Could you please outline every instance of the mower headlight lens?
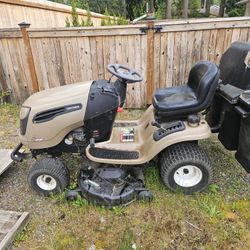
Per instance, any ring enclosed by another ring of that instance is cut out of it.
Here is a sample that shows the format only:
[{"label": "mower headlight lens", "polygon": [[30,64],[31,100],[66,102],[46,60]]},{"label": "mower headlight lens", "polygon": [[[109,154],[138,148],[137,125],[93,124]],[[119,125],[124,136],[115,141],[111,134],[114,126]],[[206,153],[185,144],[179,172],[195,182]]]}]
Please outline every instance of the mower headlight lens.
[{"label": "mower headlight lens", "polygon": [[20,111],[20,133],[21,135],[25,135],[28,121],[29,116],[31,108],[29,107],[22,106],[21,110]]}]

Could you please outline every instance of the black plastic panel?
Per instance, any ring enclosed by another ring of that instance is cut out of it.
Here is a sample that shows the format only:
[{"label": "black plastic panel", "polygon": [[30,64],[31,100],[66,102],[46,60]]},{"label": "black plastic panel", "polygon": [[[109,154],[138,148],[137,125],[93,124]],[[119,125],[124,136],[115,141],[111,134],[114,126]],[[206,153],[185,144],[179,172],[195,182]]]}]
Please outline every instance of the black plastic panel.
[{"label": "black plastic panel", "polygon": [[89,149],[89,152],[93,157],[107,159],[114,159],[121,160],[138,159],[139,157],[139,152],[135,151],[127,151],[111,150],[94,147]]},{"label": "black plastic panel", "polygon": [[177,132],[185,130],[185,126],[183,122],[181,121],[176,121],[178,122],[173,122],[162,127],[165,129],[159,129],[156,131],[154,133],[153,137],[155,141],[159,141],[160,140],[166,136],[171,134]]},{"label": "black plastic panel", "polygon": [[119,104],[119,97],[114,86],[105,80],[100,80],[92,83],[90,90],[86,111],[84,119],[84,123],[86,131],[87,140],[90,140],[90,138],[94,138],[96,142],[104,141],[109,139],[112,131],[112,128]]}]

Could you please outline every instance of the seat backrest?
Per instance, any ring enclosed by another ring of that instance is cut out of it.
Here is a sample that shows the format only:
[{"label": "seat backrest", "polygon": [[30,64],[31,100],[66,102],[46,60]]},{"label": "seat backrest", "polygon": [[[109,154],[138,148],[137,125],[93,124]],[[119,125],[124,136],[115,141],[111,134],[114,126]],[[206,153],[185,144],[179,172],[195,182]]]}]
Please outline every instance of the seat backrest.
[{"label": "seat backrest", "polygon": [[231,44],[231,45],[223,55],[222,55],[219,66],[221,74],[220,75],[220,79],[222,80],[221,84],[230,84],[244,90],[250,89],[250,67],[246,64],[246,60],[250,52],[250,43],[239,42],[235,42]]},{"label": "seat backrest", "polygon": [[209,104],[211,103],[218,85],[219,75],[219,69],[213,62],[209,61],[199,61],[198,63],[193,66],[190,72],[187,85],[192,89],[196,96],[198,101],[198,103],[208,102]]}]

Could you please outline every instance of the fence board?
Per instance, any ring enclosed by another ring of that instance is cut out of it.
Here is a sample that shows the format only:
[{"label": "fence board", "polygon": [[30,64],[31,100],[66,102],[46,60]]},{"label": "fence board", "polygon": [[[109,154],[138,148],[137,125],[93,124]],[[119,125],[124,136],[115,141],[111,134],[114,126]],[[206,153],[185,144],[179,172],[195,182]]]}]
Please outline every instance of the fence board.
[{"label": "fence board", "polygon": [[[147,63],[148,40],[147,34],[142,33],[138,28],[147,27],[145,23],[137,25],[90,28],[82,28],[34,29],[28,29],[30,40],[40,90],[75,82],[102,78],[109,79],[111,75],[107,72],[106,68],[109,63],[121,63],[137,69],[144,76],[144,81],[140,83],[128,84],[128,92],[126,106],[134,108],[143,107],[147,104],[146,92],[147,86],[147,71],[153,66],[154,78],[153,89],[178,85],[187,81],[188,74],[193,64],[202,59],[207,59],[218,63],[224,51],[235,41],[250,41],[249,24],[250,18],[213,19],[184,21],[158,22],[154,24],[163,26],[161,33],[154,33],[154,64]],[[27,64],[27,60],[24,49],[24,45],[19,29],[0,29],[0,89],[9,88],[12,92],[11,99],[20,104],[32,91],[31,79]]]}]

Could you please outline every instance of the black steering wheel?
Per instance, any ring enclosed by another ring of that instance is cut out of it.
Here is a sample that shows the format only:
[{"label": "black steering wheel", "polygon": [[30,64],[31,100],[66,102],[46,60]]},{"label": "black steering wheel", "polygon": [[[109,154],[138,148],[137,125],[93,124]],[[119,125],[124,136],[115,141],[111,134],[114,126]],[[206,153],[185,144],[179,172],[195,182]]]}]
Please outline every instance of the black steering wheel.
[{"label": "black steering wheel", "polygon": [[138,72],[123,65],[119,64],[110,64],[107,66],[107,70],[113,75],[114,75],[120,79],[126,82],[126,83],[130,83],[139,82],[143,80],[143,77]]}]

